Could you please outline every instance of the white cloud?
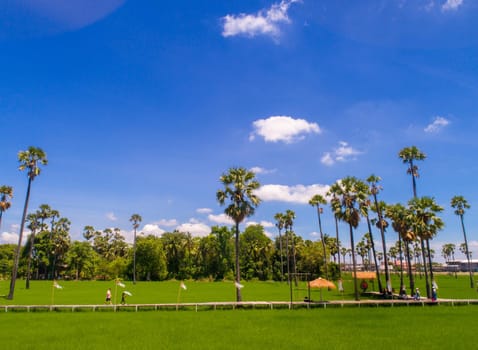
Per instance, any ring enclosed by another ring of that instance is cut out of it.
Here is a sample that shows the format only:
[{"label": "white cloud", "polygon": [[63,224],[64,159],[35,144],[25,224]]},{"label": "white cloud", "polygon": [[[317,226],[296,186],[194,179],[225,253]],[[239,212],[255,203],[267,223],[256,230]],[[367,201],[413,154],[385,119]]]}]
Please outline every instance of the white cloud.
[{"label": "white cloud", "polygon": [[269,228],[274,227],[276,226],[272,223],[267,221],[256,222],[254,221],[249,221],[247,222],[246,223],[246,227],[254,225],[260,225],[265,228]]},{"label": "white cloud", "polygon": [[106,214],[106,218],[111,221],[117,221],[117,218],[113,212],[110,212]]},{"label": "white cloud", "polygon": [[178,225],[178,221],[175,219],[162,219],[158,221],[153,224],[169,227],[172,227]]},{"label": "white cloud", "polygon": [[256,174],[268,174],[273,173],[277,170],[275,169],[273,169],[269,170],[261,167],[253,167],[249,170]]},{"label": "white cloud", "polygon": [[207,225],[203,223],[196,221],[198,220],[191,219],[189,223],[185,223],[178,226],[176,228],[177,231],[185,233],[189,233],[193,236],[198,237],[203,237],[209,235],[211,232],[211,228]]},{"label": "white cloud", "polygon": [[324,165],[331,166],[337,162],[345,162],[356,159],[356,156],[363,153],[351,147],[347,142],[341,141],[339,143],[339,147],[334,149],[333,152],[325,152],[321,159],[321,161]]},{"label": "white cloud", "polygon": [[19,235],[15,233],[3,232],[0,236],[0,244],[18,244]]},{"label": "white cloud", "polygon": [[456,10],[461,6],[463,5],[463,0],[446,0],[446,2],[441,6],[442,11],[449,11]]},{"label": "white cloud", "polygon": [[141,231],[145,236],[148,235],[160,236],[166,231],[162,229],[156,224],[145,224]]},{"label": "white cloud", "polygon": [[436,116],[438,117],[435,117],[434,121],[425,128],[424,131],[428,133],[436,133],[440,131],[445,127],[449,125],[450,121],[440,116]]},{"label": "white cloud", "polygon": [[199,208],[195,211],[198,213],[203,214],[208,214],[212,213],[212,209],[208,208]]},{"label": "white cloud", "polygon": [[301,185],[291,186],[270,184],[261,186],[255,193],[261,200],[266,201],[277,201],[290,203],[307,204],[312,197],[317,194],[320,194],[324,196],[329,189],[328,185],[313,184],[309,186]]},{"label": "white cloud", "polygon": [[291,22],[287,14],[290,6],[300,0],[283,0],[279,3],[275,3],[268,10],[262,10],[255,14],[248,14],[242,13],[238,15],[227,15],[222,18],[223,26],[222,36],[229,37],[239,35],[243,35],[249,37],[253,37],[257,35],[264,35],[276,38],[280,35],[279,23],[289,23]]},{"label": "white cloud", "polygon": [[292,143],[304,139],[304,134],[312,133],[321,134],[321,129],[317,123],[310,123],[303,119],[295,119],[289,116],[271,116],[266,119],[260,119],[253,122],[253,126],[254,130],[249,137],[250,142],[254,140],[256,135],[263,137],[266,142],[279,142]]},{"label": "white cloud", "polygon": [[219,224],[234,225],[234,221],[228,216],[225,214],[223,213],[218,215],[214,215],[212,214],[208,215],[208,219],[212,222]]}]

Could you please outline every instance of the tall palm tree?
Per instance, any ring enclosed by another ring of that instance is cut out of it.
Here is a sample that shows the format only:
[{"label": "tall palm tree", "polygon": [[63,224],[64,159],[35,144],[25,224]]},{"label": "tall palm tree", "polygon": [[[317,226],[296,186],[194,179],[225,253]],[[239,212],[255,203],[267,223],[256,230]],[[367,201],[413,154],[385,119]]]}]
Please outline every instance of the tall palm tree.
[{"label": "tall palm tree", "polygon": [[[382,188],[378,183],[381,181],[381,178],[372,174],[372,175],[368,177],[366,181],[369,183],[371,193],[374,201],[375,211],[377,213],[378,219],[376,226],[380,229],[381,237],[383,252],[383,256],[387,255],[386,241],[385,236],[385,230],[388,224],[383,217],[383,206],[378,201],[377,196]],[[391,282],[389,268],[387,259],[384,259],[386,286],[387,292],[391,292]]]},{"label": "tall palm tree", "polygon": [[27,217],[28,224],[27,227],[31,232],[29,239],[29,249],[27,265],[26,278],[26,289],[30,289],[31,267],[31,262],[34,248],[36,231],[40,228],[41,228],[38,218],[37,214],[28,214]]},{"label": "tall palm tree", "polygon": [[136,284],[136,240],[137,230],[139,227],[142,220],[142,217],[138,214],[133,214],[130,219],[129,221],[132,222],[134,232],[133,245],[133,284]]},{"label": "tall palm tree", "polygon": [[10,208],[11,204],[11,200],[13,197],[13,188],[10,186],[9,186],[4,185],[0,186],[0,229],[3,215],[4,212]]},{"label": "tall palm tree", "polygon": [[31,184],[34,179],[41,173],[41,169],[40,165],[48,165],[47,155],[42,149],[31,146],[25,151],[20,151],[18,154],[18,159],[20,163],[19,170],[27,170],[28,182],[26,197],[21,221],[18,244],[16,248],[9,292],[7,299],[12,300],[14,295],[15,284],[17,276],[19,260],[24,228],[28,209],[28,205],[30,197]]},{"label": "tall palm tree", "polygon": [[321,215],[323,212],[323,208],[320,206],[327,204],[327,203],[326,199],[322,196],[318,194],[316,194],[309,200],[309,204],[312,206],[317,208],[317,211],[319,227],[320,236],[323,250],[323,255],[325,271],[325,278],[328,279],[328,270],[326,252],[326,246],[322,229],[321,219]]},{"label": "tall palm tree", "polygon": [[356,262],[354,238],[354,229],[358,227],[360,220],[360,209],[359,204],[367,199],[368,195],[368,192],[364,183],[356,178],[350,176],[344,178],[333,185],[333,191],[338,196],[331,200],[332,207],[339,220],[346,222],[349,226],[351,248],[354,279],[354,286],[355,300],[359,300],[358,287],[356,275]]},{"label": "tall palm tree", "polygon": [[[342,252],[342,248],[340,246],[339,234],[338,219],[337,215],[334,211],[334,207],[332,202],[338,200],[337,195],[338,188],[337,184],[333,184],[329,189],[329,190],[326,195],[331,197],[331,201],[330,202],[332,210],[334,213],[335,226],[336,234],[336,240],[337,248],[336,246],[337,251],[338,251]],[[341,254],[338,254],[338,264],[339,280],[341,277],[341,263],[340,256]],[[343,256],[343,260],[345,266],[345,255],[342,254]]]},{"label": "tall palm tree", "polygon": [[[409,206],[410,212],[408,216],[412,223],[413,230],[421,240],[424,270],[426,282],[427,296],[431,298],[431,284],[433,281],[433,273],[431,257],[431,250],[429,244],[429,240],[433,238],[437,233],[437,232],[443,228],[444,224],[441,218],[439,218],[436,214],[444,210],[442,207],[436,204],[435,200],[430,197],[421,197],[419,198],[415,198],[409,201]],[[430,271],[430,278],[428,278],[426,266],[427,257]],[[426,242],[426,251],[425,249],[424,242]]]},{"label": "tall palm tree", "polygon": [[296,216],[294,211],[288,209],[284,215],[285,219],[286,239],[286,245],[288,249],[290,245],[290,249],[287,250],[288,264],[290,264],[290,255],[292,255],[292,266],[288,268],[288,272],[289,278],[288,276],[289,285],[291,282],[292,273],[294,276],[295,285],[298,285],[296,265],[296,259],[295,238],[295,234],[293,230],[293,226],[294,220]]},{"label": "tall palm tree", "polygon": [[451,206],[455,209],[454,213],[460,217],[460,220],[464,237],[465,249],[468,264],[470,280],[470,284],[471,288],[474,288],[473,275],[470,256],[468,246],[467,237],[464,224],[464,217],[465,209],[471,208],[466,199],[462,196],[454,196],[451,200]]},{"label": "tall palm tree", "polygon": [[[398,235],[399,241],[399,248],[400,260],[402,260],[402,240],[405,244],[405,247],[410,287],[410,292],[413,293],[415,289],[415,283],[412,271],[412,262],[409,247],[409,243],[416,239],[416,233],[412,229],[410,211],[398,202],[397,204],[387,206],[385,211],[387,217],[391,219],[393,228]],[[404,286],[403,277],[403,268],[401,268],[400,281],[400,290],[402,290]]]},{"label": "tall palm tree", "polygon": [[217,190],[216,197],[220,205],[224,205],[228,199],[230,203],[225,209],[224,213],[233,220],[235,224],[235,252],[236,286],[236,299],[238,302],[242,301],[240,286],[239,246],[239,225],[245,218],[253,215],[260,202],[259,198],[254,192],[260,187],[260,183],[256,180],[254,172],[248,170],[242,167],[233,167],[226,173],[221,176],[220,180],[224,186],[224,190]]},{"label": "tall palm tree", "polygon": [[[367,241],[367,248],[371,248],[374,262],[375,270],[377,278],[379,291],[382,292],[382,284],[380,276],[379,267],[377,260],[377,253],[375,247],[374,237],[373,237],[371,221],[368,214],[369,208],[371,204],[368,198],[360,204],[361,215],[366,218],[367,225],[369,232],[365,234],[364,238],[365,237]],[[364,183],[365,187],[364,188],[365,190],[366,186]],[[370,258],[369,263],[370,265]]]},{"label": "tall palm tree", "polygon": [[285,222],[285,218],[284,214],[280,213],[276,213],[274,217],[276,221],[276,227],[278,228],[279,238],[280,261],[281,265],[281,281],[283,281],[284,273],[283,253],[282,238],[281,234],[283,227],[284,229]]},{"label": "tall palm tree", "polygon": [[420,160],[424,160],[427,156],[422,152],[415,146],[407,147],[402,149],[399,153],[399,158],[401,158],[404,164],[408,164],[407,174],[411,174],[412,178],[413,193],[414,197],[417,197],[416,182],[416,178],[419,178],[418,168],[415,164],[414,161]]}]

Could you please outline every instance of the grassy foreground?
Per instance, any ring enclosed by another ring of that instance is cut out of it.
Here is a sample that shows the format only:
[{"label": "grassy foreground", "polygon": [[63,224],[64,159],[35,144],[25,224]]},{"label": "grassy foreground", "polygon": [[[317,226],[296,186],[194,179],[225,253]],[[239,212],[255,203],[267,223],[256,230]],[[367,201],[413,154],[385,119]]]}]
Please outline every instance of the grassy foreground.
[{"label": "grassy foreground", "polygon": [[475,345],[476,328],[478,323],[476,306],[460,307],[439,306],[435,307],[366,308],[292,310],[239,310],[199,312],[170,311],[130,312],[26,313],[0,313],[0,333],[3,349],[155,349],[352,349],[368,349],[376,347],[387,349],[472,349]]}]

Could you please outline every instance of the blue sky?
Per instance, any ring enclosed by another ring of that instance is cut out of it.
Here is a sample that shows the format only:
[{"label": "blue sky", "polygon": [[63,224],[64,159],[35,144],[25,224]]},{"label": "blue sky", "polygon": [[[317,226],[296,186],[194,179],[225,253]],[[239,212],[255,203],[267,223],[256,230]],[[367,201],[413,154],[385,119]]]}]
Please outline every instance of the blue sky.
[{"label": "blue sky", "polygon": [[[46,202],[72,221],[72,238],[80,240],[83,226],[92,225],[98,229],[120,227],[131,240],[130,214],[139,213],[143,218],[143,232],[156,234],[177,229],[200,235],[208,234],[210,226],[227,223],[214,195],[221,187],[219,176],[231,166],[243,166],[255,170],[262,187],[259,194],[263,202],[249,222],[263,223],[268,233],[274,236],[273,215],[291,208],[296,214],[295,232],[307,239],[317,239],[316,213],[307,203],[313,194],[326,192],[328,185],[350,174],[364,179],[373,173],[383,178],[381,200],[406,203],[412,197],[411,180],[398,156],[399,149],[416,144],[428,157],[419,164],[418,194],[433,196],[445,209],[442,216],[447,226],[432,242],[438,253],[443,243],[462,243],[460,224],[449,205],[452,195],[463,194],[472,206],[465,218],[472,249],[478,250],[475,175],[478,86],[478,3],[468,0],[313,1],[309,0],[178,1],[171,2],[108,0],[103,2],[71,0],[67,7],[57,0],[22,0],[0,3],[0,165],[0,183],[14,186],[15,194],[12,208],[4,214],[0,242],[16,241],[27,181],[26,174],[17,171],[17,152],[33,144],[46,150],[50,162],[33,184],[31,210]],[[324,232],[335,235],[332,215],[326,210]],[[368,230],[362,224],[356,232],[356,241]],[[397,240],[391,229],[386,235],[389,242]],[[346,229],[342,226],[341,240],[347,244]]]}]

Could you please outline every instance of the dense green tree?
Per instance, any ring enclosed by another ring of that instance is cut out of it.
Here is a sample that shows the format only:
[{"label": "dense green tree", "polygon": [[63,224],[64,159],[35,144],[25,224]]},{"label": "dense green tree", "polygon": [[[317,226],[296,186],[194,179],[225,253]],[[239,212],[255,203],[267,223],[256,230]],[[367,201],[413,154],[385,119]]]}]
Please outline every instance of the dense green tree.
[{"label": "dense green tree", "polygon": [[167,276],[167,267],[166,258],[161,238],[151,235],[144,237],[138,237],[137,242],[136,261],[138,278],[141,280],[164,280]]},{"label": "dense green tree", "polygon": [[471,208],[466,199],[462,196],[454,196],[451,200],[451,206],[455,209],[454,213],[459,216],[463,234],[464,238],[464,242],[466,249],[466,256],[467,260],[470,279],[470,284],[471,288],[474,288],[473,273],[472,265],[471,264],[471,260],[468,247],[468,242],[466,233],[465,229],[464,220],[465,209]]},{"label": "dense green tree", "polygon": [[235,224],[235,261],[236,283],[236,299],[238,302],[242,301],[240,283],[241,273],[240,275],[239,252],[239,224],[246,218],[253,215],[260,202],[259,198],[254,192],[260,187],[260,183],[255,178],[255,174],[251,171],[249,171],[244,168],[238,168],[230,168],[228,173],[223,174],[220,178],[221,183],[224,185],[224,189],[216,191],[216,197],[220,205],[225,205],[227,200],[229,204],[225,209],[225,214],[231,218]]},{"label": "dense green tree", "polygon": [[29,241],[27,245],[29,245],[28,250],[27,266],[26,273],[26,289],[30,289],[31,270],[31,266],[32,258],[35,242],[35,235],[38,229],[41,228],[40,223],[36,214],[27,214],[27,228],[30,230]]},{"label": "dense green tree", "polygon": [[91,279],[95,277],[95,270],[98,263],[99,258],[97,254],[94,250],[90,243],[86,241],[74,241],[70,246],[66,254],[65,259],[65,263],[67,264],[68,268],[67,272],[71,275],[75,276],[75,280],[86,279]]},{"label": "dense green tree", "polygon": [[0,279],[6,279],[12,270],[13,263],[14,257],[15,245],[13,244],[0,244]]},{"label": "dense green tree", "polygon": [[0,229],[1,227],[3,213],[10,208],[11,204],[11,200],[13,197],[13,188],[10,186],[3,185],[1,186],[0,187]]},{"label": "dense green tree", "polygon": [[17,247],[15,251],[14,263],[13,264],[11,279],[9,293],[6,299],[12,300],[14,296],[15,284],[17,276],[19,260],[21,251],[23,234],[25,224],[28,210],[28,205],[30,197],[31,185],[32,181],[40,174],[41,170],[40,165],[46,165],[48,162],[46,154],[42,149],[30,146],[26,151],[20,151],[18,154],[18,159],[20,163],[19,170],[27,170],[28,182],[26,195],[22,217],[20,227],[19,238]]},{"label": "dense green tree", "polygon": [[273,245],[271,240],[265,235],[263,226],[259,225],[249,225],[240,236],[240,260],[243,276],[246,279],[251,279],[256,278],[260,280],[268,280],[272,278],[272,265]]}]

